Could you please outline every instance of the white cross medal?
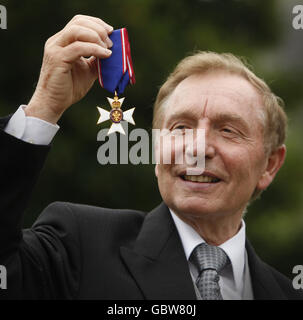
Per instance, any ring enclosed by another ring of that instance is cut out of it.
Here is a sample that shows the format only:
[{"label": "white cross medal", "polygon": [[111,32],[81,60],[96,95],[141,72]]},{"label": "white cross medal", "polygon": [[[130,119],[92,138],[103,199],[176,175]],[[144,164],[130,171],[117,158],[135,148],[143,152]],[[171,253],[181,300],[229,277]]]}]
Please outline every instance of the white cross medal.
[{"label": "white cross medal", "polygon": [[115,132],[118,132],[125,135],[125,132],[122,126],[121,122],[126,121],[134,125],[133,114],[135,107],[124,112],[122,111],[121,107],[125,98],[119,99],[117,93],[122,94],[129,83],[134,85],[135,81],[135,77],[132,62],[128,34],[126,28],[115,30],[111,33],[110,38],[113,43],[111,57],[102,59],[98,58],[97,61],[99,84],[100,82],[101,87],[115,94],[114,99],[107,98],[112,109],[111,111],[107,111],[102,108],[98,107],[97,108],[100,114],[97,124],[110,120],[112,124],[107,134],[108,135]]},{"label": "white cross medal", "polygon": [[103,123],[104,122],[108,120],[111,120],[112,124],[107,134],[108,135],[112,134],[110,133],[118,132],[125,135],[125,132],[122,126],[121,121],[126,121],[134,125],[135,125],[135,123],[133,117],[133,113],[135,109],[135,108],[130,109],[124,112],[122,111],[121,107],[125,98],[121,98],[119,99],[116,92],[115,93],[114,99],[107,97],[108,101],[112,108],[110,112],[102,108],[98,107],[97,108],[100,114],[99,120],[98,120],[97,124]]}]

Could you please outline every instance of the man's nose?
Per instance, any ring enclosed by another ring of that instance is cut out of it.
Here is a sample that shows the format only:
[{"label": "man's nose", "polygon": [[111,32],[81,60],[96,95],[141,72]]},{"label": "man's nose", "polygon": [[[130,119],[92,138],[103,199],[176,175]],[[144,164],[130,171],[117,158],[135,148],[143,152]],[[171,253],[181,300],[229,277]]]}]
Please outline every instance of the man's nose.
[{"label": "man's nose", "polygon": [[210,159],[214,157],[216,153],[215,150],[216,150],[214,144],[214,138],[210,130],[205,130],[205,157],[206,159]]},{"label": "man's nose", "polygon": [[201,122],[197,128],[196,132],[194,134],[194,145],[193,152],[194,156],[197,156],[197,150],[198,146],[202,144],[201,133],[199,136],[198,131],[203,132],[204,137],[204,141],[203,141],[205,149],[205,157],[206,159],[210,159],[214,157],[216,153],[215,144],[215,138],[208,123],[203,121],[204,122]]}]

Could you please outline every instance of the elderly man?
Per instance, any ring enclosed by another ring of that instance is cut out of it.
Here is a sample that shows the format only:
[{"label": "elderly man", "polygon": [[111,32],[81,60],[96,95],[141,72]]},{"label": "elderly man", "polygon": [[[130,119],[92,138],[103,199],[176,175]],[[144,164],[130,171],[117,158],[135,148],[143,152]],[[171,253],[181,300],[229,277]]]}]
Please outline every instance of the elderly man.
[{"label": "elderly man", "polygon": [[286,117],[277,98],[263,81],[257,77],[234,55],[201,52],[182,60],[159,91],[154,110],[154,128],[167,129],[172,138],[185,133],[187,129],[205,129],[205,170],[198,175],[188,173],[186,165],[175,163],[167,164],[162,161],[156,165],[156,174],[163,203],[148,214],[131,210],[115,210],[68,203],[55,203],[46,208],[31,229],[22,231],[20,225],[29,196],[49,149],[49,144],[58,129],[56,123],[67,108],[85,96],[97,77],[94,57],[105,58],[110,57],[112,44],[109,38],[113,28],[98,18],[77,15],[65,28],[47,41],[39,80],[35,93],[27,106],[21,106],[13,116],[1,120],[0,140],[3,154],[1,158],[2,176],[0,239],[0,264],[6,267],[8,275],[7,291],[0,291],[0,295],[7,298],[62,299],[296,299],[302,299],[302,294],[292,288],[291,281],[259,259],[246,238],[243,214],[248,203],[270,184],[283,163],[286,151],[284,144],[286,125]]}]

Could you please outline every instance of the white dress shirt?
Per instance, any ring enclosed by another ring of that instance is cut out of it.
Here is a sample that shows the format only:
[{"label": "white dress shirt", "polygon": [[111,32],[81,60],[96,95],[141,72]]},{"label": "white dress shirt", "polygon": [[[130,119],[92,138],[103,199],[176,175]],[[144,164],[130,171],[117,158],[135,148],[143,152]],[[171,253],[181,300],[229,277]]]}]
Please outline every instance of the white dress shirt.
[{"label": "white dress shirt", "polygon": [[[223,249],[232,263],[221,271],[220,276],[219,285],[221,289],[221,293],[224,300],[253,299],[253,294],[245,244],[245,224],[243,219],[241,227],[237,234],[219,246]],[[26,142],[35,144],[44,145],[49,145],[59,129],[59,125],[55,125],[34,117],[27,117],[24,111],[25,105],[21,105],[9,121],[4,130],[7,133]],[[198,272],[195,266],[188,260],[194,248],[199,244],[205,242],[197,232],[190,226],[184,222],[170,209],[171,214],[181,239],[185,254],[189,264],[190,272],[192,276],[197,295],[201,299],[199,292],[195,285],[195,281],[198,276]]]},{"label": "white dress shirt", "polygon": [[[223,249],[232,263],[227,266],[219,273],[220,277],[219,284],[222,296],[224,300],[249,300],[253,299],[253,294],[249,268],[245,246],[245,224],[243,219],[242,222],[241,227],[237,234],[219,246],[219,247]],[[195,247],[200,244],[206,241],[189,225],[182,220],[170,209],[170,212],[174,221],[180,237],[189,266],[190,271],[194,284],[198,276],[198,270],[189,260],[191,254]]]},{"label": "white dress shirt", "polygon": [[55,135],[59,129],[59,126],[47,122],[38,118],[26,116],[24,111],[25,105],[21,105],[11,118],[8,123],[4,130],[7,133],[13,136],[26,142],[41,145],[46,145],[50,144]]}]

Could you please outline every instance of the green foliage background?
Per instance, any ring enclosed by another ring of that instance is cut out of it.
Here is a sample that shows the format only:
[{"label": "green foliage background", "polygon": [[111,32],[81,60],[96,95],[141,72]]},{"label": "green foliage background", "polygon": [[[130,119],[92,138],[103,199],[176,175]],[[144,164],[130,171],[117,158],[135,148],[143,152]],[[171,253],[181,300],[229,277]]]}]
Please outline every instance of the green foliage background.
[{"label": "green foliage background", "polygon": [[[137,127],[151,129],[152,109],[157,90],[178,61],[193,50],[207,50],[232,53],[246,57],[258,75],[265,79],[276,93],[284,99],[290,120],[289,127],[287,161],[274,182],[258,201],[251,205],[245,218],[249,237],[259,255],[282,272],[291,277],[293,265],[303,264],[303,180],[303,148],[302,144],[303,98],[303,30],[293,30],[292,25],[292,9],[296,2],[283,0],[186,0],[131,0],[127,1],[109,0],[54,0],[50,1],[34,0],[20,1],[0,1],[8,10],[8,30],[0,30],[1,47],[0,54],[0,117],[14,112],[19,105],[29,101],[38,79],[45,41],[64,26],[75,14],[93,15],[101,18],[116,28],[127,27],[130,38],[137,84],[126,91],[125,106],[136,106],[135,117]],[[105,104],[108,93],[101,89],[97,82],[85,98],[65,113],[59,124],[61,128],[53,142],[51,151],[33,195],[24,220],[24,227],[30,226],[44,207],[55,200],[75,202],[114,208],[131,208],[149,211],[161,201],[152,165],[115,165],[101,166],[96,159],[97,151],[101,144],[96,138],[98,131],[106,126],[95,126],[98,116],[96,105]],[[5,156],[5,150],[1,150],[1,156]]]}]

